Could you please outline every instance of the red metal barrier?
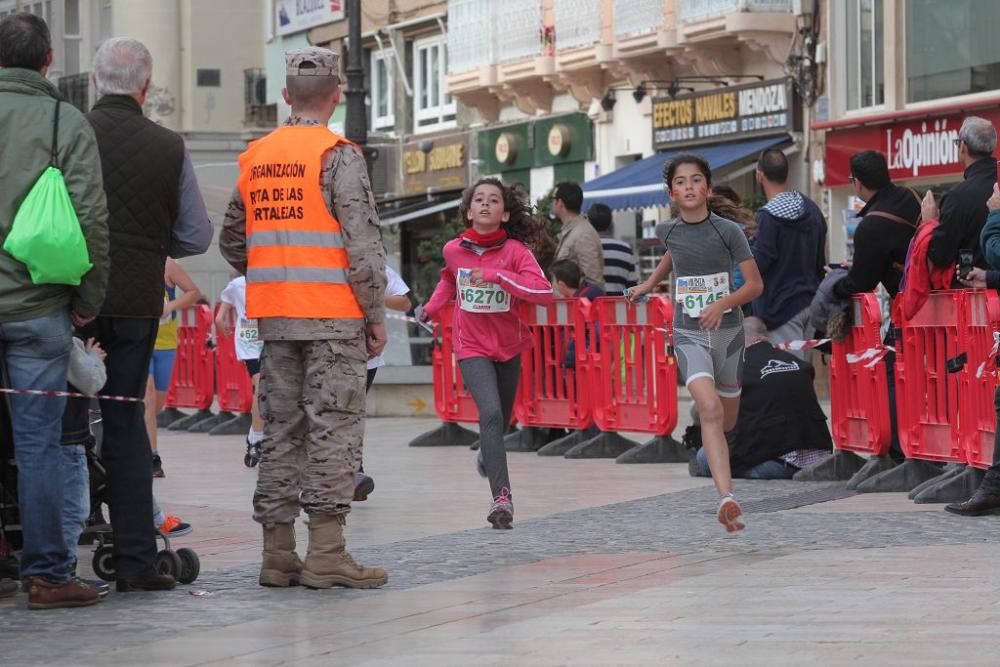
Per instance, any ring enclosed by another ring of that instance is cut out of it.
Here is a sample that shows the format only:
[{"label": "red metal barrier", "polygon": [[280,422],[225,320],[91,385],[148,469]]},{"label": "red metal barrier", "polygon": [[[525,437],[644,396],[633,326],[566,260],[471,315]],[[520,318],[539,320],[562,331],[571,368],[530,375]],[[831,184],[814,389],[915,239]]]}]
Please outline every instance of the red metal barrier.
[{"label": "red metal barrier", "polygon": [[984,367],[994,345],[993,332],[1000,331],[1000,298],[995,291],[973,290],[962,290],[965,302],[960,330],[961,350],[967,354],[966,364],[959,374],[960,399],[958,409],[960,439],[966,462],[975,467],[987,469],[992,463],[996,422],[996,414],[994,406],[994,393],[997,386],[997,378]]},{"label": "red metal barrier", "polygon": [[587,429],[593,422],[587,382],[588,344],[594,337],[587,334],[590,303],[582,299],[559,299],[546,306],[523,304],[521,314],[522,320],[531,328],[534,344],[531,350],[522,355],[520,390],[514,413],[518,422],[525,427],[558,427],[574,430]]},{"label": "red metal barrier", "polygon": [[831,413],[831,429],[835,444],[839,449],[882,456],[888,452],[891,442],[891,423],[889,409],[886,367],[880,362],[869,368],[866,362],[848,363],[848,354],[860,355],[867,350],[881,349],[881,312],[877,298],[873,293],[854,295],[853,302],[853,326],[844,342],[833,344],[830,369]]},{"label": "red metal barrier", "polygon": [[956,361],[962,351],[959,333],[965,302],[962,290],[932,292],[921,310],[909,321],[896,320],[903,333],[897,343],[896,372],[898,428],[901,447],[908,458],[936,461],[966,462],[958,427],[959,393],[959,374],[947,370],[948,361]]},{"label": "red metal barrier", "polygon": [[185,408],[208,410],[214,401],[214,380],[213,375],[214,357],[213,352],[208,345],[213,323],[212,312],[207,306],[201,305],[182,309],[177,315],[179,320],[177,352],[166,402],[166,407]]},{"label": "red metal barrier", "polygon": [[464,385],[453,347],[453,304],[449,304],[439,311],[435,335],[438,341],[432,353],[432,362],[435,409],[442,422],[454,422],[478,423],[479,419],[478,410],[470,394]]},{"label": "red metal barrier", "polygon": [[251,413],[253,399],[253,387],[251,378],[244,363],[237,358],[235,347],[235,319],[233,311],[230,311],[228,336],[216,328],[216,349],[215,353],[217,394],[220,410],[235,413]]},{"label": "red metal barrier", "polygon": [[655,297],[644,302],[632,304],[620,297],[603,297],[595,300],[591,308],[592,331],[599,329],[600,350],[594,346],[587,352],[594,421],[604,431],[622,432],[629,431],[666,435],[671,433],[677,424],[677,367],[671,350],[673,306],[666,298]]}]

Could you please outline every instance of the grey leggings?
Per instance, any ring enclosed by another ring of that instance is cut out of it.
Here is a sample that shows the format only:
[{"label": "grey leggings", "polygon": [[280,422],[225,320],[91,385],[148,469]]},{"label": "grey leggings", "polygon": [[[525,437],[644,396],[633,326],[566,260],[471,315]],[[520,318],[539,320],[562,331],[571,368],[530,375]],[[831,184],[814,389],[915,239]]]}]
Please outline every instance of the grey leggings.
[{"label": "grey leggings", "polygon": [[463,379],[477,406],[480,418],[480,452],[483,457],[493,497],[499,497],[503,488],[510,492],[510,482],[503,438],[510,422],[519,381],[521,361],[519,355],[505,362],[496,362],[486,358],[478,357],[461,360],[459,364]]}]

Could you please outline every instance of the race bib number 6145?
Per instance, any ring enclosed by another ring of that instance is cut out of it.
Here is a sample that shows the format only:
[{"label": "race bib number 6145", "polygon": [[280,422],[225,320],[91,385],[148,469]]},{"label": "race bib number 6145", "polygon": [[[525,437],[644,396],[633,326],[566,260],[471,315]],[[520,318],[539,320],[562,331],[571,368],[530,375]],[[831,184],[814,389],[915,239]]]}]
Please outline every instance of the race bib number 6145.
[{"label": "race bib number 6145", "polygon": [[699,318],[704,308],[727,297],[730,293],[728,272],[702,276],[694,276],[678,278],[676,284],[675,299],[680,305],[684,313],[693,318]]}]

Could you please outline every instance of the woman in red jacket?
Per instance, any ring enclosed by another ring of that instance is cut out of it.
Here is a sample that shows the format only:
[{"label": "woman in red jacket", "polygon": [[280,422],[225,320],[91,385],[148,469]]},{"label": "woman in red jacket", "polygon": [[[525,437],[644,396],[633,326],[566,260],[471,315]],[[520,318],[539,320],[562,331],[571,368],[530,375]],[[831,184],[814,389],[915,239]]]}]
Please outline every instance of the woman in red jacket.
[{"label": "woman in red jacket", "polygon": [[520,354],[532,344],[529,328],[518,317],[521,302],[544,304],[552,301],[552,288],[534,255],[550,249],[552,244],[542,223],[532,216],[530,206],[519,194],[496,179],[486,177],[464,192],[459,214],[469,228],[458,237],[447,243],[443,250],[445,266],[441,271],[441,280],[423,311],[421,319],[434,319],[444,305],[457,300],[454,316],[454,348],[465,384],[472,395],[480,414],[480,447],[477,464],[480,474],[489,478],[493,499],[487,519],[496,529],[512,528],[513,506],[503,437],[510,421],[520,375]]}]

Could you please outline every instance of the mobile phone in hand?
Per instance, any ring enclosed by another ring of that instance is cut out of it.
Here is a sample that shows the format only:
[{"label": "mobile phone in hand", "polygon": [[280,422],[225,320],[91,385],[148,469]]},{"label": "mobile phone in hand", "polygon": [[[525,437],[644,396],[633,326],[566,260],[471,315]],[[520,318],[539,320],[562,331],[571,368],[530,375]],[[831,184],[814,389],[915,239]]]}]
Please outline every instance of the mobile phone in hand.
[{"label": "mobile phone in hand", "polygon": [[967,279],[973,267],[974,255],[971,250],[959,250],[958,267],[958,274],[961,279]]}]

